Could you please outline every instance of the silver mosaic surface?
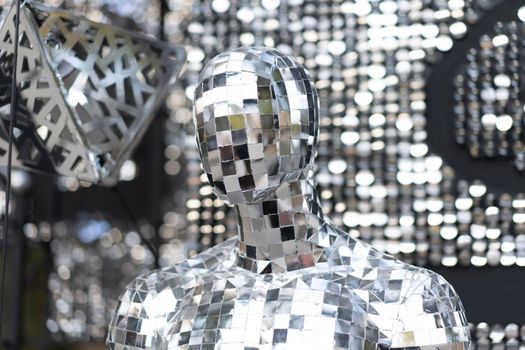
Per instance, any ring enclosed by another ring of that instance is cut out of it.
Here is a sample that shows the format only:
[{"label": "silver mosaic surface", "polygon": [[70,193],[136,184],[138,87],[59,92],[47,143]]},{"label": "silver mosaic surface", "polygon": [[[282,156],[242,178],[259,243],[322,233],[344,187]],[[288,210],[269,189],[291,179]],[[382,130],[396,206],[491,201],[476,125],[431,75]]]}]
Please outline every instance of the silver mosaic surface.
[{"label": "silver mosaic surface", "polygon": [[[15,147],[15,165],[41,171],[76,177],[91,182],[111,183],[117,180],[119,168],[139,141],[153,117],[156,109],[166,95],[169,84],[173,82],[185,58],[184,48],[164,44],[155,40],[106,25],[93,22],[56,9],[46,7],[38,2],[32,2],[24,5],[22,13],[18,80],[22,114],[17,121]],[[9,81],[11,72],[13,43],[12,37],[15,12],[13,6],[0,32],[0,56],[3,80]],[[3,98],[0,113],[9,114],[9,98]],[[5,122],[0,137],[4,151],[6,146]],[[5,97],[10,97],[6,87],[0,94]]]},{"label": "silver mosaic surface", "polygon": [[[320,209],[317,205],[315,198],[303,202],[302,193],[308,190],[298,180],[304,180],[313,163],[313,151],[316,144],[319,130],[318,101],[316,89],[304,68],[293,59],[274,49],[254,48],[233,50],[217,56],[208,63],[201,74],[195,93],[195,127],[204,170],[217,195],[231,205],[237,205],[241,228],[240,247],[243,258],[242,266],[252,271],[280,272],[289,270],[292,265],[296,268],[311,266],[321,257],[311,245],[295,246],[291,242],[298,233],[293,231],[296,225],[301,227],[303,238],[312,234],[305,231],[308,226],[312,226]],[[294,210],[303,205],[309,207],[312,215],[295,215]],[[284,198],[271,201],[260,201],[276,195]],[[295,183],[286,188],[282,186],[283,182]],[[283,243],[289,247],[281,252]],[[266,262],[259,261],[266,256]],[[277,211],[278,206],[284,207]]]},{"label": "silver mosaic surface", "polygon": [[[403,263],[338,229],[323,215],[314,184],[310,165],[317,151],[318,97],[305,70],[292,59],[276,50],[257,47],[230,51],[211,60],[202,73],[195,93],[195,121],[202,160],[212,186],[237,211],[239,236],[218,245],[180,264],[144,275],[129,285],[122,296],[110,325],[107,346],[111,350],[163,349],[374,349],[415,347],[421,349],[469,349],[470,334],[461,301],[450,285],[436,273]],[[236,151],[239,146],[247,147],[241,152]]]},{"label": "silver mosaic surface", "polygon": [[366,349],[418,347],[422,349],[468,349],[469,332],[459,298],[447,282],[437,275],[425,270],[409,266],[384,255],[357,241],[348,242],[340,236],[340,241],[333,245],[333,254],[326,262],[311,268],[282,274],[260,274],[252,273],[235,265],[235,240],[229,240],[182,264],[146,275],[130,285],[123,295],[111,325],[108,344],[108,349],[300,349]]},{"label": "silver mosaic surface", "polygon": [[312,150],[318,136],[318,99],[314,84],[305,71],[295,60],[276,50],[255,47],[235,50],[217,56],[207,64],[200,76],[195,92],[195,105],[196,131],[204,169],[218,196],[230,204],[256,201],[277,190],[282,181],[292,181],[300,178],[313,160]]}]

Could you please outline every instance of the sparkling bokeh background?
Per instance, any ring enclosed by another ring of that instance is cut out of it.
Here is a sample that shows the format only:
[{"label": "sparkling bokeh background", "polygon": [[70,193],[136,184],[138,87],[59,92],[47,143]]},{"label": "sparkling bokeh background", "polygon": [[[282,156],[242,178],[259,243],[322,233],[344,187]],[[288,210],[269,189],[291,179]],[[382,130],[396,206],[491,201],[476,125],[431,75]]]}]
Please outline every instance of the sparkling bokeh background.
[{"label": "sparkling bokeh background", "polygon": [[[482,276],[498,267],[510,272],[525,266],[525,177],[523,69],[525,8],[517,1],[489,0],[207,0],[189,1],[47,0],[50,5],[63,7],[89,18],[138,30],[188,48],[188,61],[177,83],[136,155],[123,166],[118,190],[101,189],[71,178],[44,178],[19,172],[14,213],[15,232],[25,234],[25,272],[33,277],[21,285],[26,292],[35,286],[43,296],[23,305],[22,331],[28,348],[38,349],[102,341],[109,314],[122,287],[140,273],[157,266],[169,266],[235,234],[236,222],[229,209],[213,195],[203,174],[193,134],[191,99],[198,74],[208,59],[218,53],[237,46],[265,45],[295,56],[308,69],[318,88],[321,104],[321,135],[315,173],[324,210],[342,229],[405,261],[437,269],[446,277],[474,271]],[[504,321],[470,308],[466,301],[467,315],[474,315],[480,346],[517,346],[525,332],[518,327],[525,319],[516,319],[519,307]],[[466,48],[453,70],[437,78],[433,75],[458,47]],[[430,84],[438,78],[449,82],[451,88],[429,96]],[[506,181],[507,176],[490,176],[493,167],[504,169],[513,182]],[[30,310],[37,310],[46,316],[29,320]],[[431,104],[438,97],[447,101],[447,105]],[[455,153],[469,155],[458,163]],[[486,280],[485,284],[496,285],[505,281]],[[488,169],[470,175],[469,169]],[[440,143],[446,143],[451,151],[443,151]],[[460,292],[469,289],[453,282]]]}]

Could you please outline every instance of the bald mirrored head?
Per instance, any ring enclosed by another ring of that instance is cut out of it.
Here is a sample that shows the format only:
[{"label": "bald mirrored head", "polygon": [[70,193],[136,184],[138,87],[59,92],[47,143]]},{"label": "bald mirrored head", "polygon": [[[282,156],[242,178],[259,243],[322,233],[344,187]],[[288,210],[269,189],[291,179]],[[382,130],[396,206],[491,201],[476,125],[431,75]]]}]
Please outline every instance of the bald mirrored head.
[{"label": "bald mirrored head", "polygon": [[313,82],[304,68],[297,61],[277,50],[259,47],[236,49],[220,54],[209,61],[201,73],[195,90],[194,115],[198,144],[204,170],[218,197],[231,205],[256,202],[264,199],[284,182],[297,181],[305,177],[315,155],[319,128],[319,109],[317,92]]}]

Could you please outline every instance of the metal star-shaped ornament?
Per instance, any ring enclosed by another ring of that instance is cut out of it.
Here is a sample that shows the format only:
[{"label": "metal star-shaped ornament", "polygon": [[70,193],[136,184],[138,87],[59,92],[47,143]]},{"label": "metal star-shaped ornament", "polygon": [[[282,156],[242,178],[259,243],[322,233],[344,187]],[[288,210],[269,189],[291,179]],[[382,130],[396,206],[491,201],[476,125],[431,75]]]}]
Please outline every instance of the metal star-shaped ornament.
[{"label": "metal star-shaped ornament", "polygon": [[[127,159],[144,134],[180,70],[185,59],[185,52],[182,47],[169,45],[148,37],[104,24],[96,23],[38,3],[29,2],[23,6],[20,18],[19,54],[17,65],[17,80],[19,99],[19,111],[15,128],[13,165],[17,167],[66,176],[70,176],[93,183],[113,184],[117,181],[119,166]],[[0,164],[7,164],[8,118],[10,106],[10,86],[14,56],[14,34],[16,10],[12,7],[0,31],[0,113],[2,117],[0,124]]]}]

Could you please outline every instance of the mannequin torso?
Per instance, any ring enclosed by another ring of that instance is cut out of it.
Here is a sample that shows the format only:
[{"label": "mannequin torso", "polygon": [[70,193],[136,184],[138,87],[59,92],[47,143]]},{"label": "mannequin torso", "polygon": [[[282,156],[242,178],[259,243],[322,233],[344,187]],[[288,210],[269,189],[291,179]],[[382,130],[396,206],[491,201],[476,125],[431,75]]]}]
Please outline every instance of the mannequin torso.
[{"label": "mannequin torso", "polygon": [[[459,298],[448,283],[437,274],[404,263],[380,253],[364,243],[338,232],[340,238],[327,260],[312,267],[279,274],[259,274],[237,266],[236,239],[231,239],[176,266],[154,272],[139,278],[129,286],[122,298],[113,323],[110,336],[111,349],[336,349],[379,349],[417,347],[423,349],[468,349],[469,332]],[[117,335],[127,328],[128,340],[118,342]],[[336,230],[329,225],[322,230]]]},{"label": "mannequin torso", "polygon": [[236,209],[238,217],[238,236],[178,265],[140,277],[125,290],[110,326],[107,346],[112,350],[239,349],[346,349],[351,350],[409,348],[430,349],[467,349],[469,345],[469,329],[459,297],[445,280],[433,272],[403,263],[340,231],[324,216],[316,193],[311,169],[316,151],[319,120],[318,100],[314,84],[300,64],[277,50],[254,47],[229,51],[212,59],[203,70],[195,94],[195,121],[198,143],[204,170],[217,196]]}]

